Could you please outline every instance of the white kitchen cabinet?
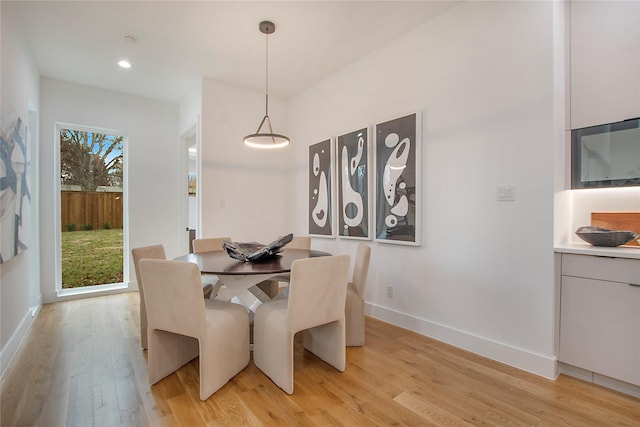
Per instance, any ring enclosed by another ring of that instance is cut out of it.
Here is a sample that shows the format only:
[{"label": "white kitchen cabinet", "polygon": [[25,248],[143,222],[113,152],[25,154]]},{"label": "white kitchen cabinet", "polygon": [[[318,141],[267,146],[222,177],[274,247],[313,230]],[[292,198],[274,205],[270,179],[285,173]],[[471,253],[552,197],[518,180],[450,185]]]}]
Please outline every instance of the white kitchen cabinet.
[{"label": "white kitchen cabinet", "polygon": [[586,255],[562,254],[559,361],[564,363],[636,385],[640,385],[640,260],[602,257]]},{"label": "white kitchen cabinet", "polygon": [[572,1],[570,7],[570,83],[571,129],[580,128],[619,121],[640,116],[640,2],[636,1]]}]

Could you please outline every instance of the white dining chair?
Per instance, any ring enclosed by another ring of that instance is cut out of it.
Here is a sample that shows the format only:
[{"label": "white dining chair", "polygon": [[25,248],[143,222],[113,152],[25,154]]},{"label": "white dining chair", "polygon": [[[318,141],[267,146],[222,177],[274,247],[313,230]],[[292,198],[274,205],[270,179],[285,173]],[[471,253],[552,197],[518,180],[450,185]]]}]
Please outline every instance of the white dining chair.
[{"label": "white dining chair", "polygon": [[360,243],[357,247],[352,281],[348,283],[345,308],[346,330],[346,346],[363,346],[365,342],[364,303],[364,295],[367,279],[371,253],[371,249],[366,243]]},{"label": "white dining chair", "polygon": [[[285,246],[285,249],[303,249],[310,250],[311,242],[311,237],[309,236],[293,236],[292,241]],[[280,237],[277,238],[281,238],[281,235]]]},{"label": "white dining chair", "polygon": [[[139,309],[140,317],[140,327],[141,345],[143,349],[148,349],[147,324],[148,326],[145,304],[145,297],[139,267],[139,261],[142,259],[158,259],[162,260],[166,259],[165,251],[163,245],[159,244],[157,245],[153,245],[135,248],[131,251],[134,264],[134,268],[139,291],[140,301]],[[208,299],[213,291],[213,285],[209,283],[202,283],[202,293],[204,297]]]},{"label": "white dining chair", "polygon": [[224,250],[221,244],[225,241],[231,241],[231,238],[227,237],[216,237],[214,238],[198,238],[194,239],[192,243],[193,249],[193,253],[199,253],[211,251],[220,251]]},{"label": "white dining chair", "polygon": [[253,356],[255,365],[277,385],[287,393],[292,395],[294,386],[294,337],[297,332],[303,331],[303,344],[305,348],[341,372],[346,368],[345,305],[350,256],[340,255],[295,260],[292,265],[288,299],[277,299],[264,303],[257,308],[254,318],[254,347]]},{"label": "white dining chair", "polygon": [[[231,241],[231,238],[227,237],[215,237],[211,238],[197,238],[192,241],[192,245],[193,253],[198,253],[214,251],[222,251],[224,250],[222,245],[224,241]],[[209,284],[213,287],[208,299],[215,299],[219,295],[222,284],[219,280],[218,276],[214,274],[202,273],[201,276],[201,280],[203,284]],[[221,294],[221,299],[227,300],[229,299]]]},{"label": "white dining chair", "polygon": [[140,273],[139,263],[141,259],[166,259],[165,253],[163,245],[151,245],[132,249],[132,255],[139,294],[140,333],[142,349],[148,349],[147,326],[148,324],[145,303],[144,291],[142,285],[142,279]]},{"label": "white dining chair", "polygon": [[[261,287],[270,289],[268,295],[272,298],[278,296],[281,298],[286,298],[289,291],[280,289],[280,282],[286,283],[288,284],[290,280],[290,273],[283,273],[261,283]],[[285,245],[284,249],[296,249],[311,250],[311,236],[293,236],[292,241]],[[283,236],[278,236],[279,240]]]},{"label": "white dining chair", "polygon": [[199,355],[199,367],[200,399],[204,401],[208,398],[248,365],[250,358],[249,327],[249,319],[245,308],[237,304],[214,300],[202,299],[200,273],[197,264],[182,261],[143,259],[139,261],[147,313],[149,334],[148,365],[149,382],[152,386]]}]

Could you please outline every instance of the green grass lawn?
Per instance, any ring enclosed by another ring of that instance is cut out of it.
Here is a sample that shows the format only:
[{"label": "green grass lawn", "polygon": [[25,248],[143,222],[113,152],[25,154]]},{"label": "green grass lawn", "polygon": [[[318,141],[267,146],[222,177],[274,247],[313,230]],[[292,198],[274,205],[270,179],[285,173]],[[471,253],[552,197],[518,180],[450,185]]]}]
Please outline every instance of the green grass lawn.
[{"label": "green grass lawn", "polygon": [[123,281],[123,234],[121,229],[111,229],[107,230],[99,230],[62,232],[62,285],[63,289],[104,284],[118,283]]}]

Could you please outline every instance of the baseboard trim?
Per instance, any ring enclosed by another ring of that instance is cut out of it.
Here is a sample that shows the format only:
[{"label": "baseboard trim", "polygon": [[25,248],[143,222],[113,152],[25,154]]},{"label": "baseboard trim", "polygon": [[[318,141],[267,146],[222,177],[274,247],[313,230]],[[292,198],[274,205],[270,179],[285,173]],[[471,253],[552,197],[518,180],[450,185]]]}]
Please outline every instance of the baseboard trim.
[{"label": "baseboard trim", "polygon": [[464,331],[384,307],[369,303],[365,303],[365,314],[375,318],[432,338],[488,358],[549,379],[557,379],[558,371],[558,365],[557,358],[538,354]]},{"label": "baseboard trim", "polygon": [[34,313],[32,309],[25,311],[25,315],[7,343],[0,352],[0,365],[1,373],[0,378],[3,377],[8,368],[21,345],[35,318],[39,312]]}]

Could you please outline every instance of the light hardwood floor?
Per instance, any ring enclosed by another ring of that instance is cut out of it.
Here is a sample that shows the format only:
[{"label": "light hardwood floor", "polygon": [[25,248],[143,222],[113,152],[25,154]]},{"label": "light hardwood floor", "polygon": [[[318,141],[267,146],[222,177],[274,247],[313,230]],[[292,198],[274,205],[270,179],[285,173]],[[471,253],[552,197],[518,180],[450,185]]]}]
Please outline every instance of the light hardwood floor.
[{"label": "light hardwood floor", "polygon": [[146,353],[139,348],[138,293],[116,295],[45,305],[2,381],[1,426],[228,426],[232,425],[385,426],[391,425],[435,426],[473,425],[527,426],[640,426],[640,400],[565,376],[553,382],[373,319],[366,318],[367,345],[361,348],[347,348],[347,371],[340,373],[302,349],[298,341],[295,356],[295,390],[292,396],[285,394],[251,363],[248,367],[204,403],[198,399],[198,364],[197,359],[151,388],[147,383]]}]

